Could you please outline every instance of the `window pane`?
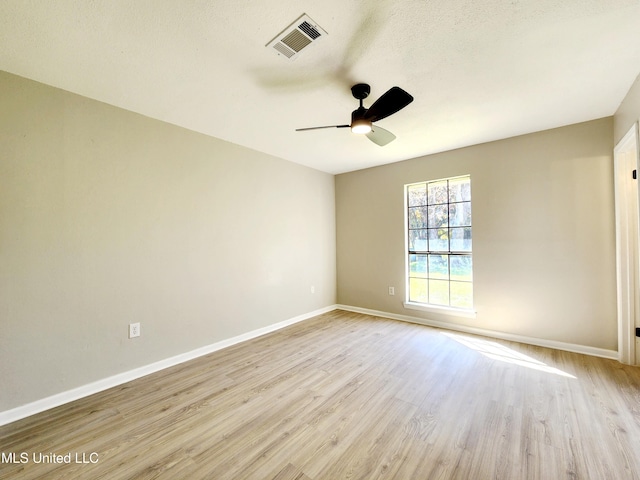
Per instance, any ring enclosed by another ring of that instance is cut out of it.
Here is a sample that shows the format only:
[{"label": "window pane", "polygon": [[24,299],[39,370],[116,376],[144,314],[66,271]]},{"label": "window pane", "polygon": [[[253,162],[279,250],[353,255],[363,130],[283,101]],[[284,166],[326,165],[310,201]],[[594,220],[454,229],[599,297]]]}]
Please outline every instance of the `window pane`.
[{"label": "window pane", "polygon": [[451,251],[462,252],[471,252],[472,246],[471,231],[471,227],[463,227],[459,228],[450,228],[451,242]]},{"label": "window pane", "polygon": [[427,230],[409,230],[409,250],[414,251],[428,251],[427,236]]},{"label": "window pane", "polygon": [[449,282],[445,280],[435,280],[429,279],[429,303],[439,305],[449,305]]},{"label": "window pane", "polygon": [[410,271],[410,277],[418,277],[427,278],[427,255],[409,255]]},{"label": "window pane", "polygon": [[426,206],[422,207],[413,207],[409,208],[409,228],[427,228],[427,218],[428,210]]},{"label": "window pane", "polygon": [[460,178],[454,179],[449,180],[449,202],[471,201],[470,186],[470,180],[469,176],[464,178]]},{"label": "window pane", "polygon": [[464,203],[450,204],[449,207],[449,226],[471,226],[471,202],[462,202]]},{"label": "window pane", "polygon": [[447,181],[443,180],[445,181],[433,182],[428,183],[428,204],[432,205],[435,204],[446,204],[448,201],[448,196]]},{"label": "window pane", "polygon": [[428,274],[429,278],[436,279],[440,279],[449,280],[449,255],[428,255]]},{"label": "window pane", "polygon": [[450,265],[450,270],[451,280],[457,280],[472,281],[472,259],[471,255],[452,255],[449,257]]},{"label": "window pane", "polygon": [[472,213],[470,176],[424,182],[406,186],[408,251],[407,255],[409,292],[407,296],[409,301],[442,306],[451,306],[459,308],[472,308],[473,281],[472,266]]},{"label": "window pane", "polygon": [[427,197],[426,192],[426,183],[421,184],[413,185],[407,187],[408,197],[408,206],[415,206],[426,205],[426,201]]},{"label": "window pane", "polygon": [[438,205],[434,206],[428,206],[428,225],[430,228],[434,228],[448,225],[448,210],[447,205]]},{"label": "window pane", "polygon": [[449,229],[445,228],[438,229],[428,229],[429,245],[429,251],[436,251],[449,252],[449,241],[448,237],[449,233]]},{"label": "window pane", "polygon": [[472,292],[473,290],[472,283],[468,282],[460,282],[450,281],[451,297],[451,306],[462,308],[472,308]]},{"label": "window pane", "polygon": [[423,303],[428,303],[427,286],[427,280],[419,278],[409,278],[409,300],[411,301]]}]

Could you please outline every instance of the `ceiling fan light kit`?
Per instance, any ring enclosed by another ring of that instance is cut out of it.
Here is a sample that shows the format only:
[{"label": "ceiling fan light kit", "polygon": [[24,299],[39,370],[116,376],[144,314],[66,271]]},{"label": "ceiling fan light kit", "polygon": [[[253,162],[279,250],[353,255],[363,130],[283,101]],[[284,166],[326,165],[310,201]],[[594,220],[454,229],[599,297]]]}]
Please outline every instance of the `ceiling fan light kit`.
[{"label": "ceiling fan light kit", "polygon": [[357,134],[365,134],[371,132],[372,128],[372,122],[363,117],[367,110],[361,107],[356,110],[352,112],[351,131]]},{"label": "ceiling fan light kit", "polygon": [[372,128],[371,124],[372,123],[367,121],[363,119],[361,120],[357,120],[351,124],[351,131],[356,134],[365,134],[371,132]]},{"label": "ceiling fan light kit", "polygon": [[343,128],[350,127],[352,132],[356,134],[366,134],[367,138],[378,145],[383,146],[388,144],[396,138],[392,133],[379,127],[373,125],[373,123],[396,113],[413,101],[413,97],[405,91],[399,87],[395,86],[390,89],[386,92],[367,109],[363,105],[363,100],[368,97],[371,87],[367,84],[356,84],[351,88],[352,94],[359,102],[359,107],[351,113],[351,125],[338,125],[315,127],[311,127],[296,129],[296,131],[303,131],[330,128]]}]

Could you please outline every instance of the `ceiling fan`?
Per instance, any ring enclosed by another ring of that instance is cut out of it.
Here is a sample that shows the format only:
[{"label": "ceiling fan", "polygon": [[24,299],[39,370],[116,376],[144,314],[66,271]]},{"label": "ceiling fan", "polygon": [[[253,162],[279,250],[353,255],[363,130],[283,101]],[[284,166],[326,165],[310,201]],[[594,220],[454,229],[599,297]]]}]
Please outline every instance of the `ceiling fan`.
[{"label": "ceiling fan", "polygon": [[395,86],[391,88],[373,103],[368,109],[363,106],[363,100],[368,97],[370,90],[370,85],[361,83],[351,87],[352,96],[359,100],[360,106],[352,112],[350,125],[336,125],[312,127],[296,129],[296,131],[303,131],[328,128],[351,128],[352,133],[361,134],[365,134],[373,142],[380,146],[386,145],[396,138],[394,134],[380,127],[373,125],[373,123],[389,116],[404,108],[414,100],[412,96],[399,87]]}]

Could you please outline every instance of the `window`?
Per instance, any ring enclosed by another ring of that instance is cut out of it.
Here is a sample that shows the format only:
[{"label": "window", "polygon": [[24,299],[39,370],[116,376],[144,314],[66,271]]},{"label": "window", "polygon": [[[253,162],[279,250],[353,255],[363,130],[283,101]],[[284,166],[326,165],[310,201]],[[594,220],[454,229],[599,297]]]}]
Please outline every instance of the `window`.
[{"label": "window", "polygon": [[471,199],[470,175],[440,180],[411,184],[405,186],[407,211],[407,251],[408,303],[450,307],[462,309],[473,309],[472,258]]}]

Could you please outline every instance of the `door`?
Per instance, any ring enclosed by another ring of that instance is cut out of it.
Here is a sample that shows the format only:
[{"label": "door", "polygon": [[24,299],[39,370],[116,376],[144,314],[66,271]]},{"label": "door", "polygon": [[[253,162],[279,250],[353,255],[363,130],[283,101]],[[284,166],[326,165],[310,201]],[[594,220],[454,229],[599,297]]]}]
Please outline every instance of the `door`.
[{"label": "door", "polygon": [[617,281],[618,325],[618,345],[619,359],[622,363],[640,365],[640,339],[635,334],[636,328],[640,326],[640,268],[638,255],[640,238],[638,227],[639,227],[639,204],[637,172],[638,168],[638,127],[637,122],[616,146],[614,150],[614,171],[615,193]]}]

